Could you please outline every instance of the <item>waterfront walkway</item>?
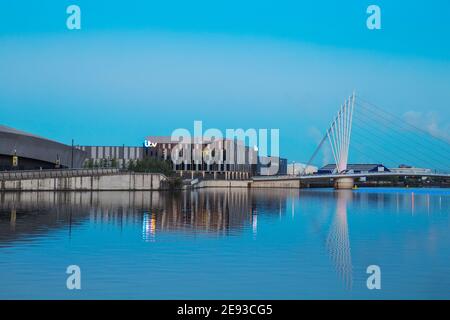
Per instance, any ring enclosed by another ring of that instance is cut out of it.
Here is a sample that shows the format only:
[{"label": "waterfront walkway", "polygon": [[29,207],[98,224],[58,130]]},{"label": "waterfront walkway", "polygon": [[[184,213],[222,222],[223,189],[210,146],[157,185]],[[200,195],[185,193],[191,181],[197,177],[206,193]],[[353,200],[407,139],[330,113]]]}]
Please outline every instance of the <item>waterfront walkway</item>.
[{"label": "waterfront walkway", "polygon": [[21,180],[30,179],[53,178],[75,177],[90,176],[99,176],[117,174],[121,171],[119,169],[109,168],[96,168],[94,169],[64,169],[28,170],[6,171],[0,172],[0,180]]}]

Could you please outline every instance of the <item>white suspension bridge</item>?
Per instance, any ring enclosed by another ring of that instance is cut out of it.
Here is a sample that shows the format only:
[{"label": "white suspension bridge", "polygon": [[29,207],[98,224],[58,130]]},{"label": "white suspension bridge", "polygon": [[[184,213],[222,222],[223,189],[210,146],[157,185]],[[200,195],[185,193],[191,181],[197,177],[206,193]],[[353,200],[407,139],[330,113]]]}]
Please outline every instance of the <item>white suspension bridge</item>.
[{"label": "white suspension bridge", "polygon": [[[354,92],[340,107],[336,116],[331,123],[321,141],[301,173],[296,176],[279,176],[254,178],[255,181],[299,181],[305,184],[321,181],[332,181],[337,189],[349,189],[354,187],[356,179],[384,179],[415,177],[421,179],[450,179],[450,142],[448,138],[433,134],[406,120],[382,109],[358,96]],[[390,167],[397,167],[403,163],[412,164],[407,166],[408,170],[390,170],[371,172],[358,172],[351,170],[349,163],[350,153],[360,162],[382,164],[390,163]],[[319,153],[328,147],[334,161],[332,172],[318,174],[306,174],[307,168],[314,163]],[[430,169],[413,169],[426,167]]]}]

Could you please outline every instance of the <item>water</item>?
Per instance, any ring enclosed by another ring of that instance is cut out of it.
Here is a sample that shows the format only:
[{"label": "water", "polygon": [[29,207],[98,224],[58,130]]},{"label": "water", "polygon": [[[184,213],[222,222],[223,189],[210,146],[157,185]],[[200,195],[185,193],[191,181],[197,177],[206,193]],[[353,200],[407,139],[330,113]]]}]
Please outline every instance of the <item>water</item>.
[{"label": "water", "polygon": [[[337,299],[450,298],[450,191],[435,189],[363,189],[355,191],[311,190],[286,190],[207,189],[177,194],[152,192],[50,193],[6,193],[0,195],[0,298],[59,298],[216,299],[220,298],[241,299]],[[66,266],[75,264],[81,267],[81,290],[66,289]],[[368,290],[366,267],[377,264],[381,269],[381,290]]]}]

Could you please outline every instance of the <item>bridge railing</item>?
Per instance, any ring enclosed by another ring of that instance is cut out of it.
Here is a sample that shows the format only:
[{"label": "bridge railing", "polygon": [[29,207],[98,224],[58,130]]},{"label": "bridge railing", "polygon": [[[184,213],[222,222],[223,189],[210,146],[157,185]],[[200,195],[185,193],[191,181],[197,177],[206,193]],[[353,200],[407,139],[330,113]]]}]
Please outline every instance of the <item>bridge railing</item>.
[{"label": "bridge railing", "polygon": [[0,172],[0,180],[18,180],[29,179],[52,178],[74,177],[76,176],[95,176],[113,174],[119,173],[122,170],[114,168],[96,168],[94,169],[60,169],[38,170],[11,171],[6,171]]}]

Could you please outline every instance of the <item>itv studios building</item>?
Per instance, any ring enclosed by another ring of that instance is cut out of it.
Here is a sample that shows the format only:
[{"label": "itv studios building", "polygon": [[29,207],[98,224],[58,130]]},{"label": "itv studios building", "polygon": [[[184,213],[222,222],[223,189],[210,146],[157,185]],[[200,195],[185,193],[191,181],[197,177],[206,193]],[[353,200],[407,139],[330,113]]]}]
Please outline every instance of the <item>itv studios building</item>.
[{"label": "itv studios building", "polygon": [[246,179],[255,175],[259,175],[269,168],[275,174],[282,175],[287,174],[287,159],[275,157],[260,157],[255,149],[244,145],[240,140],[221,139],[210,142],[204,141],[194,138],[184,142],[172,141],[171,137],[155,136],[149,136],[145,141],[142,147],[116,146],[82,146],[78,148],[87,153],[87,163],[101,166],[114,160],[118,167],[127,168],[130,162],[142,159],[150,158],[172,162],[175,171],[181,175],[192,178],[201,175],[202,177],[211,176],[215,178],[232,179]]}]

